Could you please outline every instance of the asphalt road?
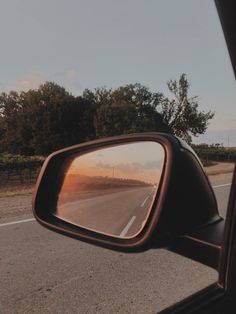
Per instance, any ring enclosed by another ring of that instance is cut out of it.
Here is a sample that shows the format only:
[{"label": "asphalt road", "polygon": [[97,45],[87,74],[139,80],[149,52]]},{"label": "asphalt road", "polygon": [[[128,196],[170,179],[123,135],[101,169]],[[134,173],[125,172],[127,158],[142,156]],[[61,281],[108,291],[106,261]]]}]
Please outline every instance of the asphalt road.
[{"label": "asphalt road", "polygon": [[[155,313],[205,287],[217,280],[217,272],[207,267],[188,259],[163,249],[151,250],[147,252],[138,254],[126,254],[114,252],[77,241],[54,233],[45,229],[33,220],[31,215],[10,218],[0,219],[0,237],[1,241],[0,250],[0,313],[6,314],[11,313]],[[216,185],[215,190],[221,214],[225,216],[226,201],[230,186],[225,182]]]},{"label": "asphalt road", "polygon": [[66,203],[60,204],[56,215],[64,220],[89,229],[118,237],[125,238],[134,236],[141,231],[149,214],[153,198],[155,195],[155,189],[151,186],[148,187],[130,188],[120,191],[108,191],[107,194],[99,195],[99,194],[94,197],[90,197],[83,199],[70,201],[67,199]]}]

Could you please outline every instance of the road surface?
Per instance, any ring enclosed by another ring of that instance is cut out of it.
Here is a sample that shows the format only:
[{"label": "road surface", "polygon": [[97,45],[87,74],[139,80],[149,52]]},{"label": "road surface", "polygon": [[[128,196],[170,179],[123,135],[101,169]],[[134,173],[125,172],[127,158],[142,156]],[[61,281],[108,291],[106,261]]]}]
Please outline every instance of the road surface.
[{"label": "road surface", "polygon": [[[8,202],[12,206],[14,215],[6,216],[0,220],[0,237],[1,241],[0,250],[0,312],[5,314],[12,313],[95,313],[155,313],[205,287],[217,280],[217,272],[203,265],[163,249],[153,250],[138,254],[126,254],[114,252],[77,241],[52,232],[42,227],[29,215],[23,210],[17,218],[16,213],[16,207],[21,210],[23,206],[27,207],[26,202],[30,207],[30,197],[28,196],[22,201],[21,197],[17,196],[7,200],[1,197],[0,207]],[[230,186],[227,182],[217,182],[214,189],[216,193],[221,215],[225,216],[226,201]]]},{"label": "road surface", "polygon": [[131,188],[126,189],[107,192],[106,194],[100,195],[99,194],[94,197],[90,197],[80,200],[75,200],[71,201],[67,199],[66,203],[59,204],[56,216],[74,224],[96,231],[123,238],[132,237],[139,233],[144,225],[146,220],[149,215],[154,196],[156,191],[152,186],[147,187]]}]

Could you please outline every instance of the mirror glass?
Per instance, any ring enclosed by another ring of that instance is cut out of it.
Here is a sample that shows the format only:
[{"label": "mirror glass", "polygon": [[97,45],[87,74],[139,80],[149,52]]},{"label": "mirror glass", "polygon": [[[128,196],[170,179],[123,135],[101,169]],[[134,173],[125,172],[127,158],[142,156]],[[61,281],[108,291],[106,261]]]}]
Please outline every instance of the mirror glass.
[{"label": "mirror glass", "polygon": [[58,197],[57,209],[54,215],[63,220],[84,228],[115,237],[126,238],[131,238],[140,233],[146,222],[152,208],[153,202],[157,192],[164,164],[165,156],[164,149],[161,144],[149,141],[143,141],[104,148],[74,157],[67,168],[66,174]]}]

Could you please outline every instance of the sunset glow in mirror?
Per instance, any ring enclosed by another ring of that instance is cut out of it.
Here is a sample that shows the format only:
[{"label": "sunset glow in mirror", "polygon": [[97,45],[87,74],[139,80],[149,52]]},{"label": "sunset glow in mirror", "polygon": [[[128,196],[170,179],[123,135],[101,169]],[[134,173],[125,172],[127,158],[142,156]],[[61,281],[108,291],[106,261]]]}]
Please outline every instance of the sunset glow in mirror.
[{"label": "sunset glow in mirror", "polygon": [[97,150],[74,158],[68,168],[58,199],[57,210],[55,215],[59,218],[81,227],[112,236],[126,238],[130,238],[140,233],[144,226],[150,213],[158,188],[164,165],[165,155],[163,147],[157,142],[140,142],[125,144]]}]

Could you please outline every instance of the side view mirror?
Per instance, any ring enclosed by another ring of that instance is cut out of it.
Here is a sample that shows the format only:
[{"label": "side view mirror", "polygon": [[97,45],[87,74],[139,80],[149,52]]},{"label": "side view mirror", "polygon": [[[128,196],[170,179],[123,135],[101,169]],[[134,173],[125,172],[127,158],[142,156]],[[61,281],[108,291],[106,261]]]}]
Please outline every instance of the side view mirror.
[{"label": "side view mirror", "polygon": [[33,213],[40,224],[55,231],[84,241],[122,251],[142,251],[149,248],[167,246],[171,244],[179,237],[203,230],[222,221],[218,213],[215,196],[199,159],[190,147],[183,141],[171,135],[162,133],[144,133],[115,137],[93,141],[63,149],[54,153],[48,157],[43,166],[38,178],[33,200]]}]

